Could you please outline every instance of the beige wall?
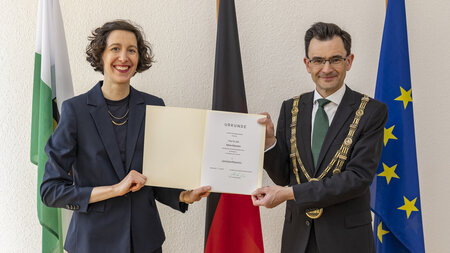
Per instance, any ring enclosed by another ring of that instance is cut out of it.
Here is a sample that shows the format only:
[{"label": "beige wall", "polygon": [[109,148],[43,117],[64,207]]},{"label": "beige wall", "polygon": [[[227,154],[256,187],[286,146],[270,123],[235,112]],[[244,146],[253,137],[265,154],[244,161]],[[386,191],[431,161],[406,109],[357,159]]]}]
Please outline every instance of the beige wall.
[{"label": "beige wall", "polygon": [[[346,80],[350,87],[373,96],[374,92],[385,9],[385,0],[318,0],[286,1],[236,0],[243,64],[249,111],[253,113],[267,111],[277,118],[282,100],[313,89],[313,85],[302,64],[304,31],[315,21],[335,22],[350,32],[354,39],[353,50],[356,56],[353,67]],[[101,76],[93,71],[85,60],[84,51],[87,44],[86,38],[92,29],[112,19],[121,18],[130,19],[141,24],[154,48],[157,62],[150,70],[135,77],[131,83],[138,89],[163,97],[167,105],[210,109],[211,103],[216,27],[216,0],[143,0],[125,1],[113,0],[79,1],[60,0],[65,23],[75,94],[87,91]],[[0,36],[0,58],[3,65],[0,77],[0,155],[1,172],[0,181],[0,252],[40,252],[41,229],[36,218],[36,167],[29,162],[29,143],[37,0],[3,0]],[[450,91],[450,53],[449,46],[450,2],[446,0],[408,0],[407,5],[408,27],[419,168],[426,247],[428,252],[446,252],[450,246],[447,232],[450,225],[450,219],[444,213],[449,209],[450,177],[447,145],[450,141],[449,126],[450,120],[448,95]],[[167,237],[163,248],[165,252],[202,252],[203,246],[205,201],[193,205],[187,214],[181,214],[160,205],[160,210]],[[284,205],[271,210],[261,209],[264,240],[266,253],[279,252]],[[264,184],[272,184],[265,173]]]}]

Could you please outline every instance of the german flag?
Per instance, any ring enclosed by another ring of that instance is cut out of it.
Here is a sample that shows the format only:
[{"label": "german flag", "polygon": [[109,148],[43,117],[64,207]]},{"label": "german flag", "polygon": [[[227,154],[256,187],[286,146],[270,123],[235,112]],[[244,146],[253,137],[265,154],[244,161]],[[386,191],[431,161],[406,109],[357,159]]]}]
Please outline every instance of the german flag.
[{"label": "german flag", "polygon": [[[231,252],[236,253],[260,253],[264,252],[261,228],[259,208],[252,205],[251,196],[245,195],[212,193],[207,199],[205,238],[205,253],[227,253]],[[236,17],[234,0],[223,0],[218,2],[218,19],[216,47],[214,81],[212,109],[224,111],[247,113],[247,108],[243,74]]]}]

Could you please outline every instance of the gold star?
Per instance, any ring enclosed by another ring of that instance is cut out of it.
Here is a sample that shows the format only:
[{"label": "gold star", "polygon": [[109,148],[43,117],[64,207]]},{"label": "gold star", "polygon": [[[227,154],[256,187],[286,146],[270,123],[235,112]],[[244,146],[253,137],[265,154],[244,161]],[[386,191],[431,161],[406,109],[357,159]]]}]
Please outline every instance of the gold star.
[{"label": "gold star", "polygon": [[387,128],[389,129],[384,128],[384,146],[386,146],[386,145],[389,140],[389,139],[393,139],[397,140],[397,137],[392,134],[392,133],[394,129],[395,125],[391,126],[393,127]]},{"label": "gold star", "polygon": [[397,166],[397,164],[391,167],[389,167],[385,164],[383,162],[383,166],[384,170],[382,173],[378,174],[378,176],[382,176],[386,177],[387,183],[388,185],[390,182],[390,181],[393,177],[396,178],[400,178],[395,172],[395,170]]},{"label": "gold star", "polygon": [[409,201],[405,196],[404,199],[404,205],[398,208],[399,210],[403,210],[406,211],[408,220],[409,218],[409,217],[412,211],[420,211],[415,207],[415,203],[417,199],[417,197],[411,201]]},{"label": "gold star", "polygon": [[405,110],[409,102],[411,102],[413,101],[411,95],[411,89],[407,91],[406,91],[401,87],[400,86],[401,93],[402,94],[398,97],[394,99],[398,101],[403,101],[404,107]]},{"label": "gold star", "polygon": [[377,228],[377,234],[378,238],[382,244],[382,236],[390,232],[386,230],[383,230],[382,226],[382,222],[381,221]]}]

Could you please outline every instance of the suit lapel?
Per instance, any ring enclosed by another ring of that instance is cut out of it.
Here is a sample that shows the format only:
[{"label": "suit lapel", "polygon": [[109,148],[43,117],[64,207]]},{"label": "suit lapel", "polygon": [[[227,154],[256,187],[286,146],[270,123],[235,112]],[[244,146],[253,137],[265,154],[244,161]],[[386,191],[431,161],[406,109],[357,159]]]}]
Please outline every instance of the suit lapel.
[{"label": "suit lapel", "polygon": [[[127,130],[126,153],[126,169],[127,173],[129,172],[131,163],[142,125],[142,123],[145,117],[145,112],[146,108],[145,103],[143,99],[140,95],[134,88],[130,87],[129,117]],[[136,169],[142,169],[140,168],[133,168]]]},{"label": "suit lapel", "polygon": [[[317,168],[321,168],[315,171],[317,176],[324,170],[326,166],[321,166],[325,156],[328,152],[330,147],[337,135],[341,130],[344,126],[345,123],[355,110],[354,106],[356,102],[354,96],[354,92],[350,88],[346,87],[346,91],[338,107],[332,122],[326,135],[319,155],[317,164]],[[333,156],[336,150],[329,150],[333,152]]]},{"label": "suit lapel", "polygon": [[110,117],[109,117],[106,103],[101,91],[101,82],[99,82],[94,88],[89,91],[88,96],[87,102],[90,106],[90,113],[94,121],[109,158],[117,175],[119,179],[125,178],[125,173],[122,162],[120,156],[120,152]]},{"label": "suit lapel", "polygon": [[300,156],[305,167],[309,174],[309,175],[313,176],[315,169],[314,170],[313,159],[311,149],[311,123],[313,100],[313,92],[311,92],[301,96],[299,103],[299,112],[298,116],[299,124],[297,124],[297,135],[301,135],[297,137],[301,141],[296,145],[298,145]]}]

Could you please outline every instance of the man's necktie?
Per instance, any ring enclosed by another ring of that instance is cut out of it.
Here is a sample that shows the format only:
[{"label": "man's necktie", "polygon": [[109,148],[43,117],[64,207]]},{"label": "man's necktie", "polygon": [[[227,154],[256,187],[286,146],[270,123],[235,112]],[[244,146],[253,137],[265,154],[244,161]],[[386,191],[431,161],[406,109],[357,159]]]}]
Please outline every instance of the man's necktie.
[{"label": "man's necktie", "polygon": [[323,142],[329,127],[329,122],[328,117],[324,109],[324,106],[330,102],[329,100],[325,99],[318,99],[318,102],[319,106],[315,116],[313,131],[312,142],[312,146],[311,148],[314,161],[314,167],[318,166],[317,165],[317,162],[321,149]]}]

